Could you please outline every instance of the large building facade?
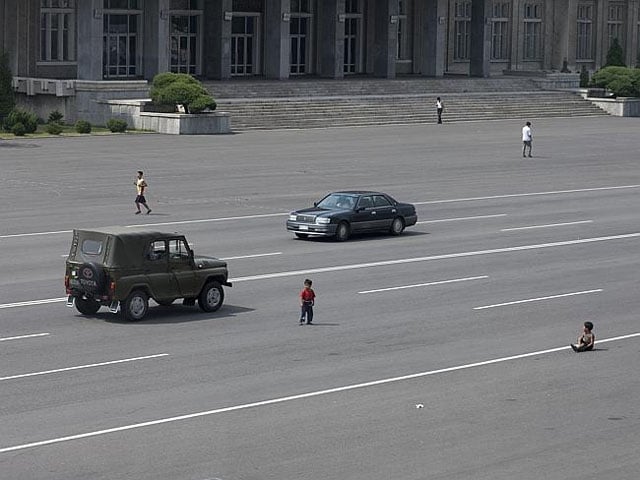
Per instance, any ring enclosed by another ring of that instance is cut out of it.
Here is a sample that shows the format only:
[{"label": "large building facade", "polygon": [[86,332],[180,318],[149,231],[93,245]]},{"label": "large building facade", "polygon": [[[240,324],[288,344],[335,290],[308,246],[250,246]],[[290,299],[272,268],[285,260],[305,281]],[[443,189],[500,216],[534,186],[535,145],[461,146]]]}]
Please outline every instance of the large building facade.
[{"label": "large building facade", "polygon": [[447,74],[489,76],[506,71],[523,72],[597,69],[603,65],[610,45],[616,38],[624,50],[627,66],[639,63],[640,0],[0,0],[0,50],[8,51],[14,75],[18,77],[89,80],[93,81],[149,79],[161,71],[183,72],[210,79],[249,77],[277,79],[311,76],[334,78],[357,75],[391,78],[401,75],[441,76]]}]

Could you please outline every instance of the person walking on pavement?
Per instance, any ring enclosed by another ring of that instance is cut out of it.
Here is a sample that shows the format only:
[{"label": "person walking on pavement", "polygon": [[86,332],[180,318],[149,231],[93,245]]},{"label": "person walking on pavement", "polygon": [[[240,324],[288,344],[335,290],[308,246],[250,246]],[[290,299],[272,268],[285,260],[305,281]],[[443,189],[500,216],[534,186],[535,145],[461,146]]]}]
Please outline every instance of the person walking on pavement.
[{"label": "person walking on pavement", "polygon": [[147,184],[143,176],[143,171],[138,171],[136,179],[134,181],[137,191],[137,195],[135,199],[135,203],[137,208],[136,214],[140,214],[141,210],[140,205],[142,205],[147,209],[146,213],[150,214],[152,210],[148,206],[144,195],[147,187]]},{"label": "person walking on pavement", "polygon": [[437,97],[436,105],[437,115],[437,122],[438,124],[442,124],[442,114],[444,107],[440,97]]},{"label": "person walking on pavement", "polygon": [[525,153],[528,147],[528,157],[533,157],[531,152],[532,148],[532,135],[531,122],[527,121],[525,125],[522,129],[523,152],[522,150],[523,157],[527,156]]},{"label": "person walking on pavement", "polygon": [[304,287],[301,291],[299,296],[300,300],[301,311],[300,320],[300,325],[304,324],[306,318],[306,324],[311,326],[313,318],[313,308],[315,300],[315,291],[311,288],[312,284],[312,280],[308,279],[304,279]]}]

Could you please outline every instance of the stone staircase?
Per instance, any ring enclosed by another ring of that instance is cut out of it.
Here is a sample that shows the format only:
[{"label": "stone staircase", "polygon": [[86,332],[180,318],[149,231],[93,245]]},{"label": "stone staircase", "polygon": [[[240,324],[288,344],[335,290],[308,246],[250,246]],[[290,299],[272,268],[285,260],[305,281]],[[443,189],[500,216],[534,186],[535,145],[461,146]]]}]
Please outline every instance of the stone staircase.
[{"label": "stone staircase", "polygon": [[561,117],[607,115],[605,112],[576,94],[568,91],[542,91],[531,78],[506,76],[485,79],[461,78],[426,78],[388,79],[351,78],[343,80],[305,79],[281,81],[265,80],[235,80],[223,82],[206,82],[205,84],[218,103],[218,110],[230,113],[233,130],[335,127],[398,124],[436,123],[435,98],[440,95],[445,105],[444,122],[481,121],[513,118],[521,120],[545,117]]}]

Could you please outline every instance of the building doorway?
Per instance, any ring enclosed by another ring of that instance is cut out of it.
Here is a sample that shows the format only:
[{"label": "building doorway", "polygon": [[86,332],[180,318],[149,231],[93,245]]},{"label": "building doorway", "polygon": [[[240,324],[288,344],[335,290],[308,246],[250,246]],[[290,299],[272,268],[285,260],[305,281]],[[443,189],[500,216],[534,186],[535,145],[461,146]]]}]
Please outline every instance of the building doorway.
[{"label": "building doorway", "polygon": [[290,75],[303,75],[313,73],[313,60],[312,56],[313,38],[314,6],[312,0],[291,0],[290,37]]},{"label": "building doorway", "polygon": [[170,19],[170,71],[176,73],[187,73],[193,75],[199,75],[201,72],[201,53],[202,9],[185,8],[181,9],[171,10]]},{"label": "building doorway", "polygon": [[344,74],[355,74],[362,73],[363,69],[363,28],[363,4],[362,0],[346,0],[345,5],[344,40]]},{"label": "building doorway", "polygon": [[231,76],[248,76],[260,74],[260,31],[261,13],[238,12],[234,12],[232,20],[231,51]]},{"label": "building doorway", "polygon": [[140,37],[142,13],[138,0],[104,0],[105,9],[103,15],[103,78],[129,78],[141,76],[141,58]]}]

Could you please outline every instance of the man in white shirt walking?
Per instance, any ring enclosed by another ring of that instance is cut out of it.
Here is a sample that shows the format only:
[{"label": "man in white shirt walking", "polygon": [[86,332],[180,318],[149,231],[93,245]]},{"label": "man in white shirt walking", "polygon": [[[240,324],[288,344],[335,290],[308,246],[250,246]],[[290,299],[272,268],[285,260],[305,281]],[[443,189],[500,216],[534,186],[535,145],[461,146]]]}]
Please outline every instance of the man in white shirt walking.
[{"label": "man in white shirt walking", "polygon": [[523,152],[523,157],[526,157],[526,151],[528,147],[528,157],[532,157],[531,151],[532,147],[532,135],[531,122],[527,121],[525,125],[522,129]]}]

